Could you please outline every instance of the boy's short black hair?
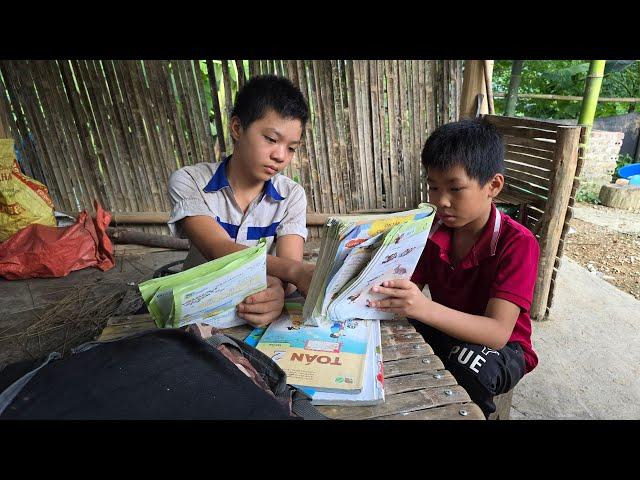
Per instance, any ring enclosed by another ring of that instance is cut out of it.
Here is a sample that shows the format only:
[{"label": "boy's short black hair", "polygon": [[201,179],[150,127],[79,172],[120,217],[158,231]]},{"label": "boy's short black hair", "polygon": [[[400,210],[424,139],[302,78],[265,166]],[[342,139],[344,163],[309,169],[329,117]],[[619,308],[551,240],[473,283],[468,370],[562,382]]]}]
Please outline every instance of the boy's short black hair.
[{"label": "boy's short black hair", "polygon": [[436,129],[427,140],[423,148],[421,158],[426,169],[447,170],[458,165],[463,167],[469,177],[478,181],[483,186],[497,173],[504,174],[504,147],[502,138],[496,127],[483,118],[461,120],[443,125]]},{"label": "boy's short black hair", "polygon": [[250,124],[264,116],[268,110],[272,109],[281,116],[288,119],[297,119],[301,121],[303,129],[308,119],[308,107],[305,99],[301,92],[289,79],[272,75],[255,76],[243,86],[237,94],[231,115],[238,117],[244,129],[248,128]]}]

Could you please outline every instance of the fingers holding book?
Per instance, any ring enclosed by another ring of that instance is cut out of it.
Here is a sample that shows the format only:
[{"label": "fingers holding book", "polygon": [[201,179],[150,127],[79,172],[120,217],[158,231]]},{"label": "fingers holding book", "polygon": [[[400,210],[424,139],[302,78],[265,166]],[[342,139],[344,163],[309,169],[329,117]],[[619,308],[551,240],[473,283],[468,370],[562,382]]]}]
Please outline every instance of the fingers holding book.
[{"label": "fingers holding book", "polygon": [[381,286],[375,286],[370,289],[372,293],[387,295],[387,298],[375,301],[371,301],[367,304],[373,308],[409,317],[415,316],[417,312],[425,307],[427,300],[418,287],[418,286],[409,280],[392,280],[383,282]]},{"label": "fingers holding book", "polygon": [[237,307],[238,316],[245,320],[255,327],[261,327],[267,325],[280,316],[284,305],[284,289],[281,281],[275,277],[267,276],[267,288],[264,290],[248,297],[241,303]]}]

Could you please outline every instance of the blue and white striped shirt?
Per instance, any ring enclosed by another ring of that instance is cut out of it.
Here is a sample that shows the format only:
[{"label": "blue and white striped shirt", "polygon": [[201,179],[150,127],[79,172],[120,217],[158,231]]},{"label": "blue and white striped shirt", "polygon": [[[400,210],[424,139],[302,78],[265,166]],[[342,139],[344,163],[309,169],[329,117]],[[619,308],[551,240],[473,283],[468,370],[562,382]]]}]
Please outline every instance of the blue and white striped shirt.
[{"label": "blue and white striped shirt", "polygon": [[[279,236],[295,234],[306,240],[307,236],[306,219],[306,210],[307,202],[304,190],[301,186],[286,176],[279,174],[266,182],[263,194],[258,196],[248,207],[246,213],[242,212],[235,199],[224,168],[231,157],[227,157],[223,162],[213,163],[202,163],[184,167],[171,174],[169,181],[169,192],[172,208],[168,225],[173,235],[184,237],[177,221],[189,216],[206,215],[216,220],[236,243],[248,246],[255,246],[260,238],[265,237],[267,242],[267,252],[275,256],[275,238]],[[193,245],[184,263],[184,270],[207,261]]]}]

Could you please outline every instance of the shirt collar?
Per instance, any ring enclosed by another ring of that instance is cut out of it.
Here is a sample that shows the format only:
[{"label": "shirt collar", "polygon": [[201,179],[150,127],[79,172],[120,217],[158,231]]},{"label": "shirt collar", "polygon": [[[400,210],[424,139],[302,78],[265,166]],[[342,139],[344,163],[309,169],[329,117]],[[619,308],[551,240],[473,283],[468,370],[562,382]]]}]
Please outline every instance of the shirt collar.
[{"label": "shirt collar", "polygon": [[[467,268],[478,265],[481,260],[495,255],[498,241],[500,236],[502,220],[502,216],[500,212],[492,202],[490,216],[480,235],[467,255],[459,265],[463,268]],[[445,226],[441,220],[437,220],[433,225],[428,238],[442,250],[440,251],[448,253],[450,249],[451,241],[452,229]]]},{"label": "shirt collar", "polygon": [[[228,155],[225,159],[218,167],[211,179],[203,190],[206,192],[216,192],[226,187],[231,188],[226,175],[226,167],[232,155]],[[271,179],[265,182],[264,193],[269,196],[274,200],[279,202],[285,199],[287,197],[282,196],[275,187]]]}]

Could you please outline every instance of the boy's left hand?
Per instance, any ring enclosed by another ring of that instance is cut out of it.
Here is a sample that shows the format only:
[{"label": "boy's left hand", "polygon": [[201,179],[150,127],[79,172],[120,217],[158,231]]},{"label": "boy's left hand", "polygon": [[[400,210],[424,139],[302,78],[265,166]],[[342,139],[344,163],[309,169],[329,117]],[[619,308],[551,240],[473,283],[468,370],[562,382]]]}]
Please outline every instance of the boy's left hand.
[{"label": "boy's left hand", "polygon": [[237,308],[238,315],[255,327],[262,327],[267,325],[279,317],[282,312],[284,305],[284,289],[281,281],[277,277],[267,276],[267,289],[247,297]]},{"label": "boy's left hand", "polygon": [[374,293],[380,293],[388,296],[388,298],[378,301],[374,301],[370,302],[370,306],[379,309],[383,311],[395,313],[396,315],[414,318],[418,317],[428,306],[428,300],[419,289],[418,286],[409,280],[392,280],[383,282],[381,286],[375,286],[370,290]]}]

